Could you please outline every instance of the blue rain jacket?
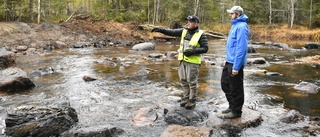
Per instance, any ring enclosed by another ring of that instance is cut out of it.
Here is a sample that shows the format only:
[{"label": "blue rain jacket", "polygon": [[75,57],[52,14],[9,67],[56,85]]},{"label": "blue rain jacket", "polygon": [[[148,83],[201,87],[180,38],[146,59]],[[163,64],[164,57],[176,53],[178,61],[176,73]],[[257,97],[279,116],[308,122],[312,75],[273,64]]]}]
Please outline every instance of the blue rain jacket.
[{"label": "blue rain jacket", "polygon": [[248,26],[247,23],[247,22],[249,18],[244,14],[241,15],[241,16],[237,18],[230,21],[232,24],[232,26],[229,33],[226,46],[226,62],[232,63],[233,65],[233,70],[235,70],[239,71],[241,67],[246,65],[247,56],[247,52],[249,36],[250,31]]}]

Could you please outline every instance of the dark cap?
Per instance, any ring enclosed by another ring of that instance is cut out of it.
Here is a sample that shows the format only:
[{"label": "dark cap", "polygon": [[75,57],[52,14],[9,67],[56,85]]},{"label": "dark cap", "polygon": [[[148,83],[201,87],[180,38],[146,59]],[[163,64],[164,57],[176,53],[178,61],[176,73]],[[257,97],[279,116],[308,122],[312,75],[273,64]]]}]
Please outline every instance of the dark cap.
[{"label": "dark cap", "polygon": [[191,22],[195,22],[199,23],[199,18],[198,17],[194,15],[191,15],[185,18],[186,20]]}]

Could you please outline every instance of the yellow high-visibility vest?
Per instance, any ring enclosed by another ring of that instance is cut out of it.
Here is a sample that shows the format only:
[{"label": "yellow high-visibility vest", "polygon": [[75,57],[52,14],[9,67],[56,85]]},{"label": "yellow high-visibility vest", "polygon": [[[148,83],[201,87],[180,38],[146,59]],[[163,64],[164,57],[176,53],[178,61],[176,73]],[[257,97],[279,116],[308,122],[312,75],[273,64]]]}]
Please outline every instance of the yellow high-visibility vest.
[{"label": "yellow high-visibility vest", "polygon": [[[187,33],[187,29],[184,29],[182,33],[180,45],[179,51],[180,51],[178,55],[178,60],[183,60],[187,62],[197,64],[201,64],[201,56],[199,55],[192,55],[188,57],[183,55],[183,53],[184,49],[183,51],[184,46],[183,48],[184,42],[184,37],[185,37]],[[194,34],[189,42],[189,46],[185,47],[185,51],[187,49],[192,49],[194,47],[200,47],[200,44],[198,42],[201,36],[204,32],[201,30],[200,30]]]}]

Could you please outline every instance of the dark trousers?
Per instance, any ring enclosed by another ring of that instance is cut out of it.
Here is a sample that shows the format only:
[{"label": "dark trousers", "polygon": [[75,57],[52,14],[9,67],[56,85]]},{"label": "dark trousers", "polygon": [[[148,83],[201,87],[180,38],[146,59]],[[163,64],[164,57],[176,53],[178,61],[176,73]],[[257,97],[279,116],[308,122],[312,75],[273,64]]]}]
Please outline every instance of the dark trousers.
[{"label": "dark trousers", "polygon": [[242,113],[242,109],[244,102],[244,96],[243,77],[243,67],[239,70],[238,75],[232,76],[231,77],[233,64],[229,63],[226,63],[223,69],[222,75],[221,78],[221,87],[226,96],[227,100],[229,103],[229,107],[233,113]]}]

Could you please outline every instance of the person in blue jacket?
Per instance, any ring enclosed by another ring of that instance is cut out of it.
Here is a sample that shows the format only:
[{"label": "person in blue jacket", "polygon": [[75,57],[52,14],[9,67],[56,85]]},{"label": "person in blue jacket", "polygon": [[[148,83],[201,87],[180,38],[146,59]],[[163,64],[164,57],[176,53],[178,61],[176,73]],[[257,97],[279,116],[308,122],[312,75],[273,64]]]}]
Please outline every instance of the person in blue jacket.
[{"label": "person in blue jacket", "polygon": [[243,71],[245,64],[246,66],[247,53],[249,34],[249,28],[247,22],[249,18],[245,15],[242,7],[238,6],[233,6],[231,9],[227,10],[230,16],[232,25],[229,33],[226,45],[226,60],[225,64],[223,68],[221,79],[221,87],[224,93],[229,104],[229,107],[225,110],[222,111],[222,115],[219,115],[220,118],[226,119],[230,119],[237,118],[241,117],[243,104],[244,104],[244,95],[243,78],[244,74]]}]

